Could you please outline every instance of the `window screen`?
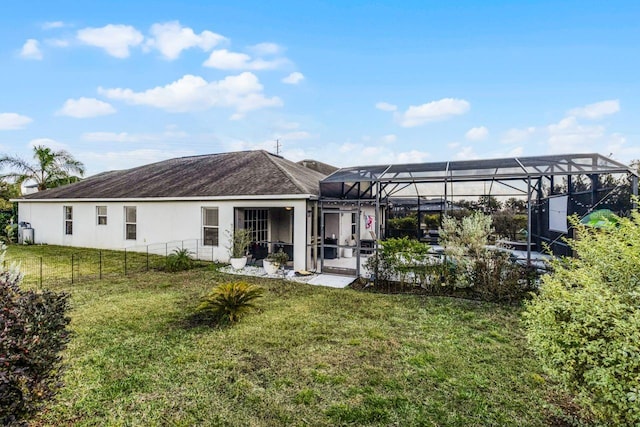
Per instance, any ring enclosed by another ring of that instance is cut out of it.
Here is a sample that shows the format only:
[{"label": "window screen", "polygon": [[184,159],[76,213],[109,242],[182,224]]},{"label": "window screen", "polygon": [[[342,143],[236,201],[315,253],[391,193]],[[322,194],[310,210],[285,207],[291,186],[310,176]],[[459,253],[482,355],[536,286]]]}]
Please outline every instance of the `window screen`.
[{"label": "window screen", "polygon": [[64,231],[66,235],[72,235],[73,233],[73,208],[70,206],[65,206],[63,207],[64,213]]},{"label": "window screen", "polygon": [[219,217],[218,208],[202,208],[203,226],[203,244],[207,246],[219,246]]},{"label": "window screen", "polygon": [[97,222],[98,225],[107,225],[107,207],[105,206],[96,206]]},{"label": "window screen", "polygon": [[125,240],[137,240],[137,208],[134,206],[124,206],[125,214]]}]

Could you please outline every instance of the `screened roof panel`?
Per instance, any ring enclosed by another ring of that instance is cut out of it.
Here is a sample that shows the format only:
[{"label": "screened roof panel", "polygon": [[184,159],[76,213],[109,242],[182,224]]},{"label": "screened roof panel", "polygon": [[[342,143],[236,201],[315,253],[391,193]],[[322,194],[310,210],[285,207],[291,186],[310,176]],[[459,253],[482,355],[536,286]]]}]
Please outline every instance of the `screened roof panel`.
[{"label": "screened roof panel", "polygon": [[403,180],[407,181],[422,180],[446,181],[458,179],[467,180],[471,178],[482,180],[490,180],[499,177],[503,179],[521,179],[530,176],[578,174],[583,173],[628,173],[635,174],[634,170],[623,164],[595,153],[593,154],[578,154],[475,160],[425,163],[369,166],[355,167],[341,169],[323,180],[323,182],[336,182],[366,180],[389,181]]}]

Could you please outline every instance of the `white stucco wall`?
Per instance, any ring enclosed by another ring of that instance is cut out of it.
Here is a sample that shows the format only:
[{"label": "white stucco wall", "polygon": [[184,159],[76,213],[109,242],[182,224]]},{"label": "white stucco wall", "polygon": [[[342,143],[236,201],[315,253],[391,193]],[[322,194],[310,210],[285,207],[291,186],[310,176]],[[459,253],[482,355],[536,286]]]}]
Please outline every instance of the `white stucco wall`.
[{"label": "white stucco wall", "polygon": [[[255,208],[278,207],[293,207],[294,269],[306,269],[306,221],[307,211],[305,198],[271,200],[267,199],[245,200],[194,200],[118,201],[103,202],[99,201],[19,201],[19,221],[29,222],[34,230],[34,243],[108,249],[122,249],[181,240],[202,239],[202,207],[217,207],[219,211],[219,246],[214,248],[213,259],[223,262],[229,259],[227,236],[227,232],[233,228],[235,207]],[[137,240],[125,240],[124,206],[135,206],[137,210]],[[71,206],[73,210],[73,235],[64,235],[64,206]],[[96,206],[107,206],[107,225],[98,225]],[[278,235],[284,234],[284,230],[277,230]]]}]

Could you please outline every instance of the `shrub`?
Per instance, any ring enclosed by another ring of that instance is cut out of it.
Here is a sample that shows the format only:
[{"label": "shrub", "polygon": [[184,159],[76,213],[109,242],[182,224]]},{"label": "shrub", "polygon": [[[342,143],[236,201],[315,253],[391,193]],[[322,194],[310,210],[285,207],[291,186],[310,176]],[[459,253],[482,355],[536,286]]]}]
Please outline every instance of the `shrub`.
[{"label": "shrub", "polygon": [[408,230],[415,231],[418,226],[418,222],[417,215],[413,214],[408,216],[388,219],[388,225],[390,229],[397,230]]},{"label": "shrub", "polygon": [[267,257],[266,259],[270,262],[276,264],[278,268],[284,267],[289,260],[289,257],[287,253],[285,253],[281,248],[279,251],[270,253]]},{"label": "shrub", "polygon": [[517,240],[522,230],[526,230],[527,226],[527,215],[515,213],[512,211],[501,211],[493,214],[492,217],[493,221],[492,223],[495,229],[495,234],[506,237],[510,240]]},{"label": "shrub", "polygon": [[405,237],[400,238],[390,238],[381,242],[376,255],[369,258],[366,264],[366,268],[375,273],[376,282],[398,281],[402,286],[409,285],[418,285],[430,283],[430,277],[433,273],[433,268],[434,264],[429,254],[430,245]]},{"label": "shrub", "polygon": [[[53,397],[61,385],[62,361],[60,354],[70,338],[67,329],[69,318],[65,316],[69,307],[67,294],[48,291],[38,292],[21,290],[19,286],[21,279],[20,273],[4,270],[0,275],[0,425],[23,425],[39,411]],[[0,255],[0,265],[4,260],[4,250]]]},{"label": "shrub", "polygon": [[173,272],[182,271],[191,269],[194,265],[194,261],[192,257],[192,253],[187,249],[175,249],[171,254],[167,256],[166,261],[166,271]]},{"label": "shrub", "polygon": [[606,423],[613,425],[640,425],[640,215],[636,210],[630,218],[621,218],[619,226],[609,229],[593,229],[573,222],[581,239],[567,242],[578,256],[554,261],[552,273],[542,278],[541,292],[528,303],[524,315],[527,336],[531,346],[540,358],[549,374],[569,390],[577,394],[581,401]]},{"label": "shrub", "polygon": [[476,212],[459,220],[449,217],[445,217],[440,232],[442,244],[445,248],[445,256],[452,265],[453,273],[447,276],[448,284],[458,289],[463,289],[472,297],[489,301],[518,301],[528,297],[529,293],[536,289],[536,271],[512,262],[508,254],[497,250],[488,250],[486,246],[493,231],[491,217],[480,212]]},{"label": "shrub", "polygon": [[228,321],[232,323],[237,321],[245,314],[249,311],[256,308],[255,300],[263,296],[263,288],[243,282],[231,282],[219,285],[213,289],[211,293],[206,296],[198,308],[199,312],[210,314],[217,320]]},{"label": "shrub", "polygon": [[440,242],[444,249],[445,256],[456,265],[456,279],[453,284],[457,287],[462,288],[473,286],[474,282],[474,277],[475,265],[480,258],[486,257],[486,246],[488,242],[489,236],[493,231],[491,217],[479,212],[475,212],[459,220],[449,216],[443,218],[442,227],[439,232],[440,234]]}]

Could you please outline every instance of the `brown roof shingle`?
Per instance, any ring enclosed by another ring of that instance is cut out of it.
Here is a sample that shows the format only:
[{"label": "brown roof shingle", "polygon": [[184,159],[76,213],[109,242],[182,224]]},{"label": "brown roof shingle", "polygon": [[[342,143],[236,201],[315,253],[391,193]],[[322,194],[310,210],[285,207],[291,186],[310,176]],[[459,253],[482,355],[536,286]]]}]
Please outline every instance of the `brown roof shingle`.
[{"label": "brown roof shingle", "polygon": [[80,182],[55,188],[24,196],[25,200],[50,199],[92,199],[145,198],[166,197],[170,198],[232,196],[243,196],[307,194],[315,195],[319,194],[319,182],[325,175],[265,151],[257,150],[175,158],[126,170],[106,172],[90,177]]}]

